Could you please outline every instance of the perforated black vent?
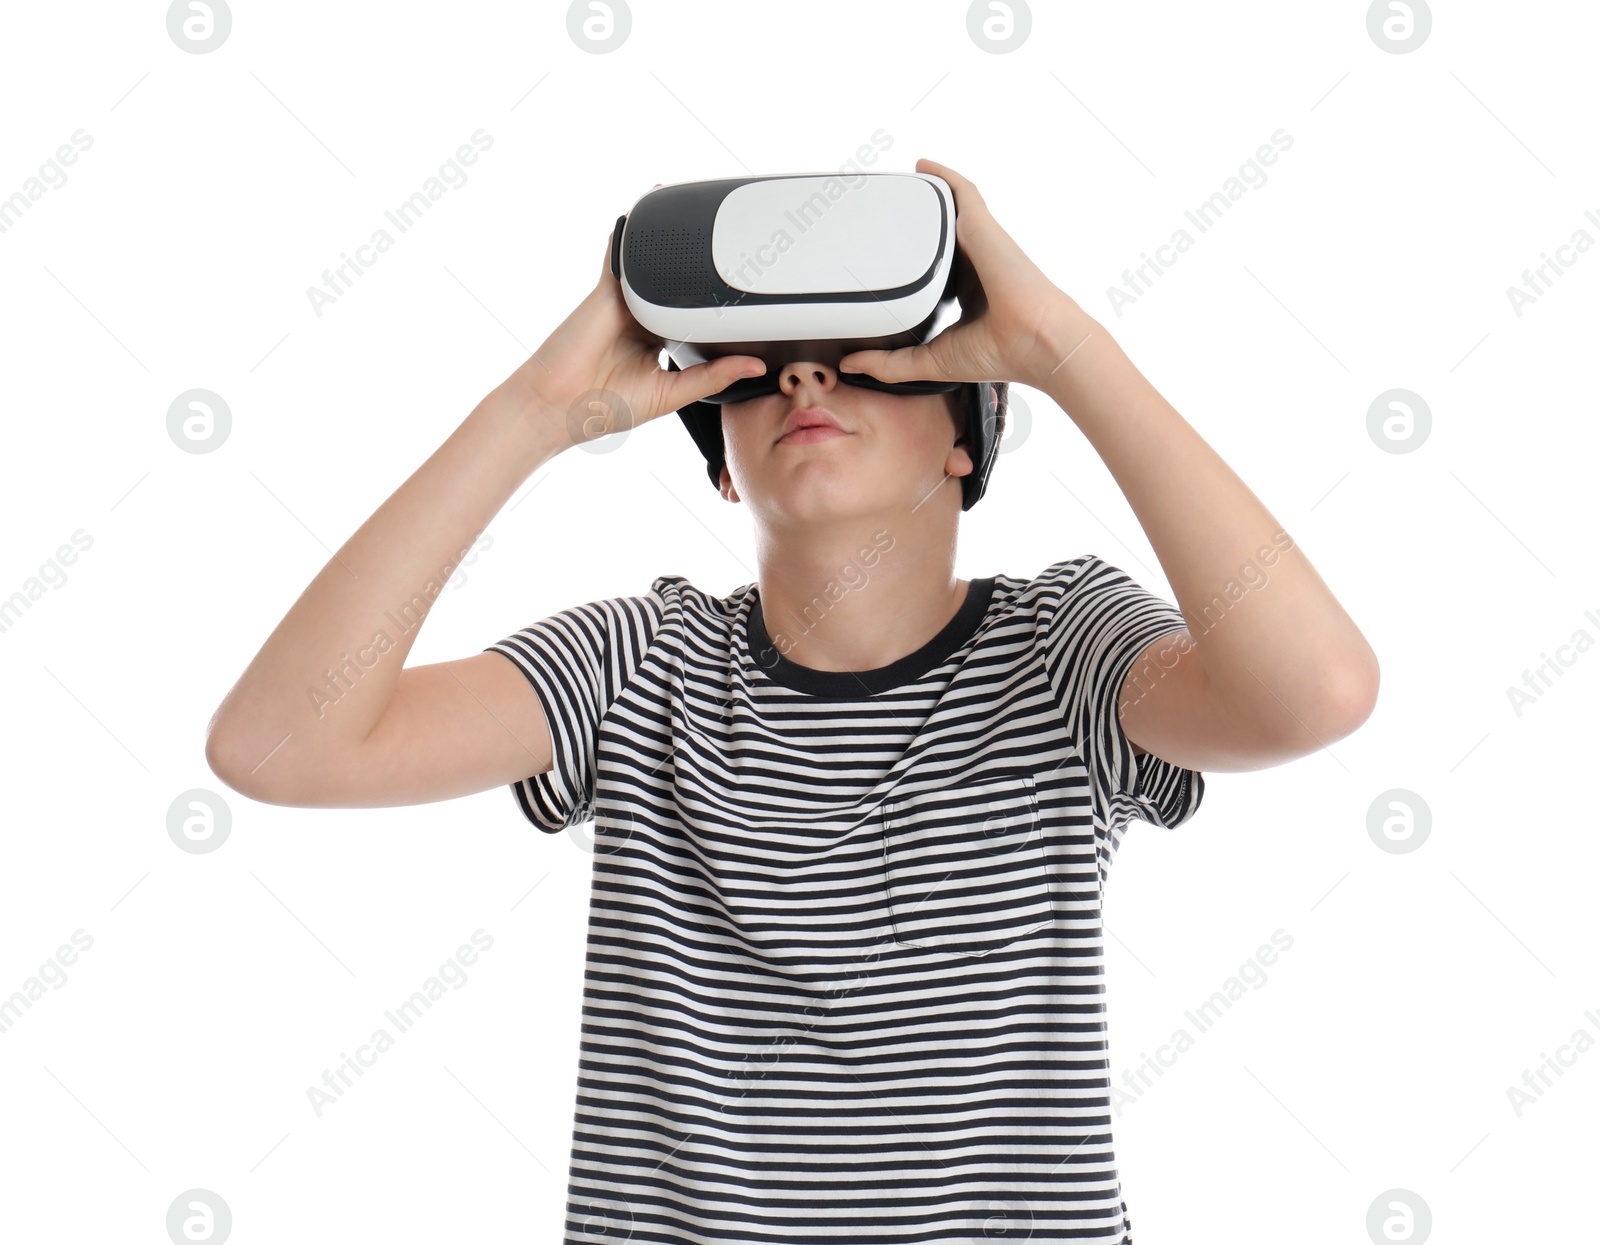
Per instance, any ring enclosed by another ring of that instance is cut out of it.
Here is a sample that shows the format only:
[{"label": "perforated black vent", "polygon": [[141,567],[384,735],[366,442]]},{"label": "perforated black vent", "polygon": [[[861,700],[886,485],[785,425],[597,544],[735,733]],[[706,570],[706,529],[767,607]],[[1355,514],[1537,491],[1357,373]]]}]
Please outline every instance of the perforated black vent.
[{"label": "perforated black vent", "polygon": [[702,226],[686,227],[634,228],[627,231],[624,264],[629,273],[649,273],[651,291],[656,301],[668,299],[699,299],[709,296],[720,286],[711,267],[707,230]]}]

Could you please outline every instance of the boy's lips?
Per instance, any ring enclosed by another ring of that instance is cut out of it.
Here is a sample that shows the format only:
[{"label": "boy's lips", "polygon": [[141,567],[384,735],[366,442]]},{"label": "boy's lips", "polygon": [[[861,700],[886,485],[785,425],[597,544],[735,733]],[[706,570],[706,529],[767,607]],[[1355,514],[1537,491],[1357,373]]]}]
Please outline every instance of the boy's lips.
[{"label": "boy's lips", "polygon": [[843,434],[844,430],[835,416],[825,408],[815,406],[790,413],[783,425],[778,442],[789,440],[810,441],[824,439],[828,436]]},{"label": "boy's lips", "polygon": [[836,427],[828,425],[815,425],[796,429],[779,440],[778,444],[804,444],[842,437],[849,434]]}]

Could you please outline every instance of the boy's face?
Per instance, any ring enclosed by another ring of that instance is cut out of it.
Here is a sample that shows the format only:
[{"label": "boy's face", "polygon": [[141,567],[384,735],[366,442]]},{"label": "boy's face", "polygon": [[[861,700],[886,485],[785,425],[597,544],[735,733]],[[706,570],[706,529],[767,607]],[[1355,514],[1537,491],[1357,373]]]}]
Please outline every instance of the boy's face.
[{"label": "boy's face", "polygon": [[[948,504],[960,511],[959,479],[975,468],[964,441],[964,423],[955,413],[964,394],[898,395],[839,382],[836,370],[825,364],[794,361],[780,368],[779,393],[721,406],[726,462],[721,479],[723,496],[751,504],[770,521],[813,522],[857,515],[877,517],[931,503],[941,487],[950,490]],[[818,408],[832,415],[843,433],[784,436],[791,416]]]}]

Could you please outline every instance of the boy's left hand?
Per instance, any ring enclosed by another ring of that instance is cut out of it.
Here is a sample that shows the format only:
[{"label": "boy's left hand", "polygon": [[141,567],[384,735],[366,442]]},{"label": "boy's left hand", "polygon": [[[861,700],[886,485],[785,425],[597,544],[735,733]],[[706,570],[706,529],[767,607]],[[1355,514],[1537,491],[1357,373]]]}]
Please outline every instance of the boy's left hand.
[{"label": "boy's left hand", "polygon": [[894,350],[866,350],[849,353],[840,360],[839,371],[862,372],[890,383],[913,380],[1016,381],[1040,389],[1076,342],[1062,343],[1063,329],[1089,320],[1073,300],[1050,281],[994,219],[975,185],[948,167],[924,158],[917,161],[916,171],[940,176],[950,185],[956,202],[956,293],[962,308],[961,316],[928,343]]}]

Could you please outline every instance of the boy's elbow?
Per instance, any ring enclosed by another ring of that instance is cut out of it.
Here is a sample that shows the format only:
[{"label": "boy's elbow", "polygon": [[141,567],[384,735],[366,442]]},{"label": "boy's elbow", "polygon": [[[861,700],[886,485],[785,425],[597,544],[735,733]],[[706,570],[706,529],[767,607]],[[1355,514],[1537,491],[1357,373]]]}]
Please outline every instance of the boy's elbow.
[{"label": "boy's elbow", "polygon": [[1369,719],[1376,706],[1381,675],[1376,657],[1369,649],[1359,661],[1342,666],[1330,663],[1327,685],[1324,721],[1326,738],[1342,738],[1355,732]]},{"label": "boy's elbow", "polygon": [[250,795],[245,790],[238,776],[240,771],[234,753],[227,745],[220,731],[212,729],[206,737],[204,752],[206,763],[215,777],[230,789],[242,795]]},{"label": "boy's elbow", "polygon": [[214,776],[235,793],[258,802],[271,803],[278,802],[262,780],[258,757],[255,762],[245,760],[243,752],[234,738],[214,721],[207,734],[204,751],[205,759]]}]

